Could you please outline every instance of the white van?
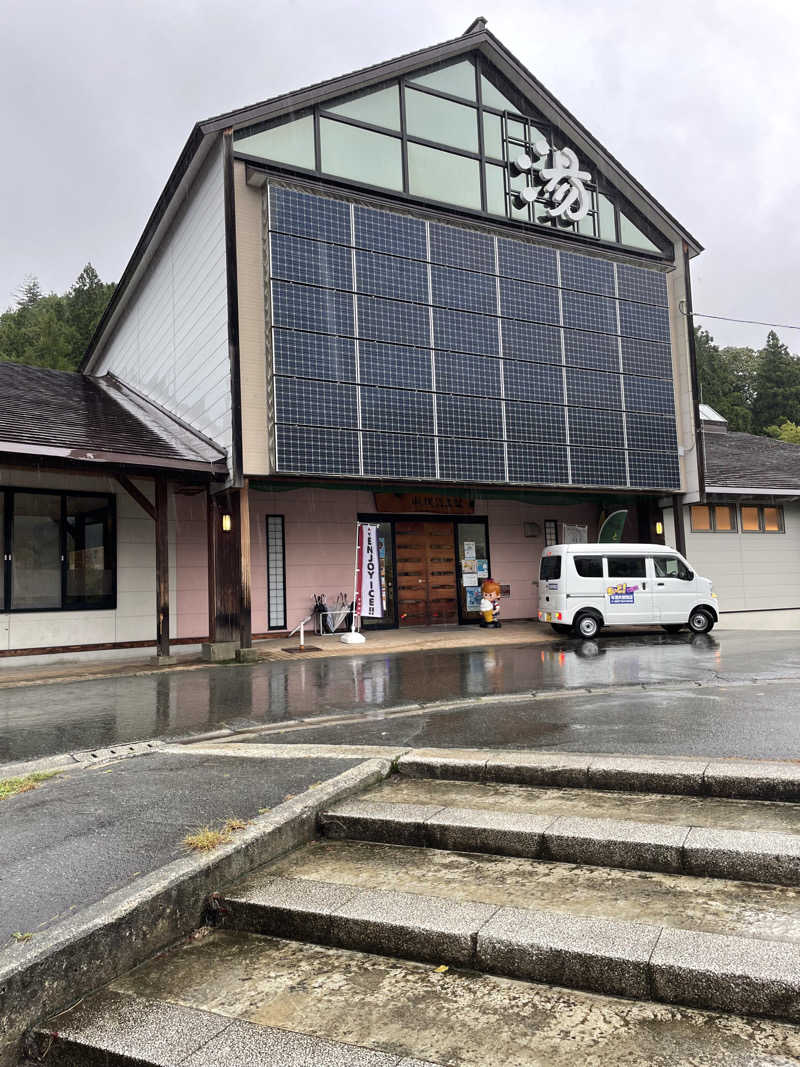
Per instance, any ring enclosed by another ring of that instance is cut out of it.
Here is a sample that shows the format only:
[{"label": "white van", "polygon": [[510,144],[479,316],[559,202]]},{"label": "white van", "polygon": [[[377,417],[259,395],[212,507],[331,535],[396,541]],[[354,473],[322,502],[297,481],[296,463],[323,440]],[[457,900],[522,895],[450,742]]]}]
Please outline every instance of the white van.
[{"label": "white van", "polygon": [[540,560],[538,620],[549,623],[558,634],[573,631],[578,637],[593,638],[603,626],[660,625],[669,632],[677,632],[687,625],[694,633],[708,633],[719,619],[719,607],[709,579],[696,575],[685,559],[674,549],[658,544],[584,544],[553,545],[545,549]]}]

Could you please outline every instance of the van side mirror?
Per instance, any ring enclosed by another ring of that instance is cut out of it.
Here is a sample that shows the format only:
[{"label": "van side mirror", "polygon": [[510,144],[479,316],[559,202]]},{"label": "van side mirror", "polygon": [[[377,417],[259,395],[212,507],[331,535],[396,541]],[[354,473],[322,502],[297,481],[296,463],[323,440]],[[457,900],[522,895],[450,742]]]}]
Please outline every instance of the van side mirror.
[{"label": "van side mirror", "polygon": [[679,575],[681,579],[686,581],[690,581],[694,579],[694,573],[690,570],[687,569],[683,571]]}]

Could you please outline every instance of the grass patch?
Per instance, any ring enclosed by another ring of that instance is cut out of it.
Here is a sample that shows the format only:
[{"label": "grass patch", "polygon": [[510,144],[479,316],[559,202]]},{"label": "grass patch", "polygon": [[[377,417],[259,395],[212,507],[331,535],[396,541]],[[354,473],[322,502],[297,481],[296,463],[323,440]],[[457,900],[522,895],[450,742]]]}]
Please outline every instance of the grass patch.
[{"label": "grass patch", "polygon": [[56,771],[34,772],[25,776],[0,779],[0,799],[31,791],[39,787],[41,783],[56,776],[60,772]]},{"label": "grass patch", "polygon": [[207,826],[200,828],[184,837],[182,843],[183,847],[189,851],[202,852],[209,852],[228,842],[234,833],[241,831],[249,825],[248,821],[233,817],[226,820],[220,829]]}]

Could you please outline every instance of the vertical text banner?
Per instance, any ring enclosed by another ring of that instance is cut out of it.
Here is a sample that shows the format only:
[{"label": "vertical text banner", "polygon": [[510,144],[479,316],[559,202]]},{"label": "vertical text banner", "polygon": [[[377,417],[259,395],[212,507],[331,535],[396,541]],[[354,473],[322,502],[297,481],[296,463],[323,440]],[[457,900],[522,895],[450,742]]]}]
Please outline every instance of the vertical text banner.
[{"label": "vertical text banner", "polygon": [[360,580],[359,587],[360,613],[362,617],[375,618],[383,618],[383,605],[378,537],[378,529],[376,525],[360,524],[360,535],[359,540],[360,556],[359,560]]}]

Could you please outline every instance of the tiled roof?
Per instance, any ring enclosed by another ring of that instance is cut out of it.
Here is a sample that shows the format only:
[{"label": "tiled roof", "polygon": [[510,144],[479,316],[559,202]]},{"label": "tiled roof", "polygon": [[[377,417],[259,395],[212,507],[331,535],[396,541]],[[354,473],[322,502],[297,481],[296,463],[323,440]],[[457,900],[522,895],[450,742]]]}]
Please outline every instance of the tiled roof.
[{"label": "tiled roof", "polygon": [[703,435],[705,454],[705,483],[709,487],[754,488],[766,490],[795,489],[800,493],[800,445],[783,442],[770,438],[735,432],[720,433],[710,432]]},{"label": "tiled roof", "polygon": [[54,456],[85,462],[111,462],[122,465],[168,469],[205,470],[211,473],[223,473],[226,466],[226,456],[223,450],[111,376],[100,378],[0,361],[0,453]]}]

